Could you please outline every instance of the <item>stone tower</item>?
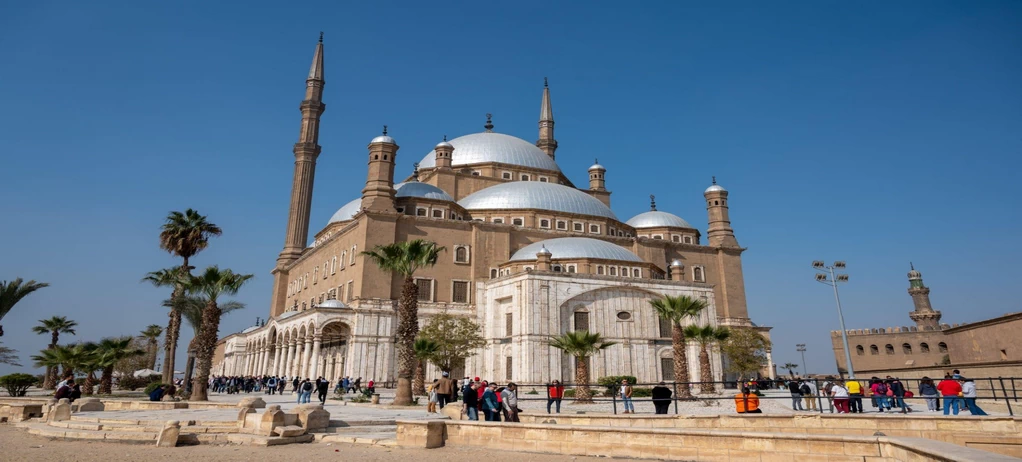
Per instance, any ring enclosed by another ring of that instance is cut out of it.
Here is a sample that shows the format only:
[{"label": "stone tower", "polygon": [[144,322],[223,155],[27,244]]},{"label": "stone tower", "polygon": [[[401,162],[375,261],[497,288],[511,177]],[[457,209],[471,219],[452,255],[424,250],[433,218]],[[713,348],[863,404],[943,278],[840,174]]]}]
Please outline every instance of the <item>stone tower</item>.
[{"label": "stone tower", "polygon": [[589,189],[596,191],[605,191],[606,189],[605,177],[606,169],[599,163],[597,158],[592,166],[588,168],[589,178]]},{"label": "stone tower", "polygon": [[396,160],[396,154],[399,148],[394,139],[387,134],[387,127],[383,126],[383,135],[374,138],[368,146],[369,154],[369,164],[366,184],[362,192],[362,208],[367,210],[380,211],[395,211],[395,202],[396,192],[394,188],[394,172]]},{"label": "stone tower", "polygon": [[445,135],[443,141],[435,146],[435,164],[438,169],[443,169],[450,170],[452,163],[452,158],[454,147],[447,140]]},{"label": "stone tower", "polygon": [[713,177],[712,185],[704,191],[704,196],[707,202],[708,220],[708,245],[715,247],[739,247],[730,224],[727,200],[728,196],[728,191],[724,188],[716,183],[715,177]]},{"label": "stone tower", "polygon": [[940,322],[942,315],[940,311],[933,310],[929,297],[930,289],[924,285],[922,277],[920,272],[915,270],[913,265],[910,263],[911,270],[908,274],[910,285],[908,292],[912,298],[915,310],[910,313],[910,318],[916,323],[919,330],[940,330]]},{"label": "stone tower", "polygon": [[540,120],[539,121],[539,138],[535,145],[552,158],[555,158],[555,154],[558,144],[554,137],[554,121],[550,94],[547,79],[544,77],[544,87],[542,99]]},{"label": "stone tower", "polygon": [[284,248],[279,255],[274,271],[274,291],[271,315],[276,316],[283,312],[288,280],[287,266],[301,256],[307,244],[316,160],[321,151],[318,141],[321,116],[326,106],[322,100],[325,83],[324,76],[324,58],[323,35],[321,32],[306,82],[305,98],[300,105],[302,115],[301,128],[298,142],[292,147],[295,160],[289,214]]}]

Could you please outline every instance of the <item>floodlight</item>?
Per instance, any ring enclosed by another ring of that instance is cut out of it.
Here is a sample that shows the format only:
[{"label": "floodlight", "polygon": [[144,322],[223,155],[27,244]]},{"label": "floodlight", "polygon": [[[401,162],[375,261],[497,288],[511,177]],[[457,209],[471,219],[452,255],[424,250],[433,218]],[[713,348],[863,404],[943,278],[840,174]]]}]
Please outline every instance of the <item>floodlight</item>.
[{"label": "floodlight", "polygon": [[827,275],[825,274],[820,273],[816,274],[816,280],[822,282],[828,281],[827,280]]},{"label": "floodlight", "polygon": [[815,268],[820,269],[824,268],[824,262],[822,261],[813,261],[812,263],[812,267]]},{"label": "floodlight", "polygon": [[849,278],[849,276],[847,275],[837,275],[836,278],[838,282],[848,282]]},{"label": "floodlight", "polygon": [[843,261],[837,261],[834,263],[834,267],[837,268],[842,269],[846,267],[846,263]]}]

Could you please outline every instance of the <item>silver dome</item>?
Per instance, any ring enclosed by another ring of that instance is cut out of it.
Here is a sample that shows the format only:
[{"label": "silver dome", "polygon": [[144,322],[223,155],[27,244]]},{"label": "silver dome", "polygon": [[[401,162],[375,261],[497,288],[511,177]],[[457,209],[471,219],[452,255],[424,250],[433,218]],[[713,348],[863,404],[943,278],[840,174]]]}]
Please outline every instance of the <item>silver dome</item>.
[{"label": "silver dome", "polygon": [[335,299],[327,300],[317,305],[318,308],[348,308],[344,303],[340,301]]},{"label": "silver dome", "polygon": [[595,163],[591,166],[590,166],[588,170],[590,171],[595,170],[606,170],[606,168],[600,164],[596,163]]},{"label": "silver dome", "polygon": [[508,209],[531,209],[555,211],[608,218],[618,220],[611,209],[597,199],[577,189],[554,183],[515,181],[492,186],[476,192],[457,202],[467,210]]},{"label": "silver dome", "polygon": [[453,145],[446,141],[442,141],[435,146],[435,149],[445,147],[449,148],[453,148]]},{"label": "silver dome", "polygon": [[372,139],[370,144],[382,143],[395,144],[396,144],[395,140],[391,137],[386,135],[382,135],[376,137]]},{"label": "silver dome", "polygon": [[361,198],[356,198],[343,206],[331,217],[328,223],[340,222],[350,220],[361,210]]},{"label": "silver dome", "polygon": [[441,189],[435,186],[425,183],[412,181],[400,183],[395,185],[396,193],[396,197],[414,197],[431,199],[449,201],[455,201],[452,197]]},{"label": "silver dome", "polygon": [[705,193],[716,192],[727,192],[727,190],[721,186],[717,184],[713,184],[705,190],[704,195]]},{"label": "silver dome", "polygon": [[551,259],[572,259],[583,258],[622,261],[642,263],[644,261],[627,249],[612,243],[592,238],[574,237],[565,237],[546,240],[531,244],[515,252],[509,261],[529,261],[536,260],[536,256],[544,247],[552,255]]},{"label": "silver dome", "polygon": [[673,214],[660,211],[648,211],[632,217],[625,223],[637,229],[647,228],[668,227],[693,228],[690,224],[683,219]]},{"label": "silver dome", "polygon": [[548,256],[553,254],[543,245],[537,253],[537,256],[542,255],[546,255]]},{"label": "silver dome", "polygon": [[[561,171],[551,157],[531,143],[516,137],[498,133],[488,133],[484,132],[462,136],[448,141],[455,149],[452,156],[452,166],[456,166],[481,163],[494,162],[555,171]],[[430,168],[435,167],[435,152],[431,151],[419,162],[420,168]]]},{"label": "silver dome", "polygon": [[673,267],[683,268],[684,266],[682,262],[680,260],[676,259],[672,261],[670,266]]}]

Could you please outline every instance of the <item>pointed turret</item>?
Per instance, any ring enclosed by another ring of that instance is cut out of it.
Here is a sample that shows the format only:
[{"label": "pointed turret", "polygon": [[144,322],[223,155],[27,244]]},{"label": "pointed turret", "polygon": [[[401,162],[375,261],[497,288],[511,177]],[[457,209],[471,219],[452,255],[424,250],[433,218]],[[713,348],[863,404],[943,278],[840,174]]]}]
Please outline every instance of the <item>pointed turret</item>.
[{"label": "pointed turret", "polygon": [[930,289],[924,285],[921,273],[914,269],[914,265],[910,262],[910,271],[908,274],[910,285],[908,292],[913,299],[914,309],[910,314],[910,318],[917,324],[919,330],[939,330],[942,313],[933,309],[929,297]]},{"label": "pointed turret", "polygon": [[557,142],[554,137],[554,121],[550,93],[547,79],[544,77],[544,87],[541,106],[541,113],[539,123],[539,138],[535,145],[552,158],[555,158],[555,152],[557,148]]}]

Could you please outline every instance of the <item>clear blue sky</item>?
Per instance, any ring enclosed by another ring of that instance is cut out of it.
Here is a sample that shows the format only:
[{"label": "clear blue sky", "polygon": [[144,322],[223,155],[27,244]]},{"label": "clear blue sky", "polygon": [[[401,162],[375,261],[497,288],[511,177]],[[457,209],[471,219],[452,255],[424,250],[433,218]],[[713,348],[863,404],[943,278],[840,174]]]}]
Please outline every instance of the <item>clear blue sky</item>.
[{"label": "clear blue sky", "polygon": [[165,324],[164,292],[139,283],[142,274],[177,263],[157,247],[157,230],[168,211],[195,207],[226,230],[195,262],[199,267],[214,263],[258,276],[237,298],[249,308],[226,317],[221,333],[237,331],[268,315],[272,266],[283,241],[304,80],[319,30],[326,32],[326,103],[312,216],[313,232],[363,187],[365,145],[386,123],[401,146],[399,174],[403,176],[440,138],[481,131],[485,112],[493,113],[496,130],[534,141],[543,76],[550,78],[557,124],[558,164],[577,184],[586,184],[586,169],[596,156],[605,167],[616,213],[624,219],[648,208],[648,194],[656,194],[659,209],[675,212],[705,231],[706,217],[701,195],[713,174],[731,191],[732,224],[743,247],[749,311],[756,322],[773,326],[776,362],[799,361],[794,344],[807,343],[811,372],[835,371],[828,332],[838,326],[830,289],[812,281],[811,259],[847,259],[852,282],[842,288],[848,328],[908,325],[907,262],[915,261],[947,323],[971,321],[1019,310],[1016,264],[1022,256],[1019,172],[1022,167],[1022,3],[1014,1],[941,2],[733,2],[717,5],[671,2],[513,2],[507,6],[475,1],[437,5],[414,2],[323,2],[222,4],[206,2],[140,3],[23,2],[4,5],[0,12],[0,279],[22,277],[52,283],[3,319],[5,344],[21,351],[23,362],[49,340],[27,332],[37,319],[62,314],[80,321],[78,340],[135,333],[150,323]]}]

